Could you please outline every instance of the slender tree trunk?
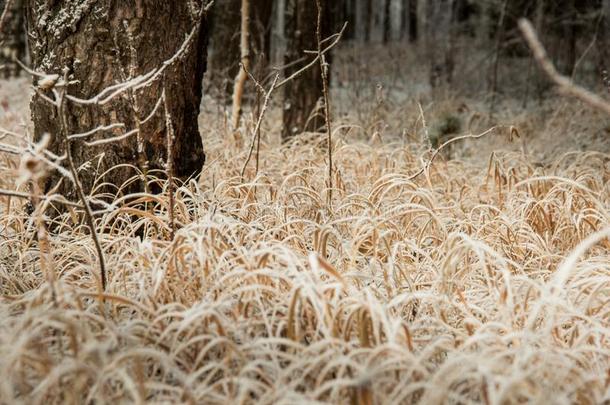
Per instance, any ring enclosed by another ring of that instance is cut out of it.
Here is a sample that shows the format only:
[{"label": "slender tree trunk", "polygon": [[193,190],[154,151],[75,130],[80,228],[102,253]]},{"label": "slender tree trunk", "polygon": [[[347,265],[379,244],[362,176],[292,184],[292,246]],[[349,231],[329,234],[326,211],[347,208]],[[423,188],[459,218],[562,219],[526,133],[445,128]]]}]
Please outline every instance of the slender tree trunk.
[{"label": "slender tree trunk", "polygon": [[391,40],[391,36],[392,28],[390,11],[391,7],[391,0],[385,0],[384,8],[383,13],[383,43],[386,44]]},{"label": "slender tree trunk", "polygon": [[[309,118],[315,110],[322,93],[321,74],[319,64],[314,66],[284,86],[284,103],[282,139],[287,139],[304,131],[316,131],[325,123],[321,111]],[[316,56],[303,52],[317,50],[316,32],[317,10],[314,3],[309,0],[287,0],[286,17],[286,26],[287,49],[284,63],[291,66],[284,72],[288,77]],[[322,24],[322,35],[325,39],[329,35],[331,18],[329,10],[329,0],[322,0],[323,13]],[[300,60],[302,63],[293,63]],[[327,60],[331,56],[327,54]]]},{"label": "slender tree trunk", "polygon": [[366,10],[364,14],[365,22],[366,22],[365,29],[365,42],[370,42],[372,38],[372,34],[373,28],[374,17],[373,0],[366,0]]},{"label": "slender tree trunk", "polygon": [[416,42],[418,39],[418,0],[408,0],[408,9],[409,31],[409,42]]},{"label": "slender tree trunk", "polygon": [[598,38],[598,42],[597,46],[598,50],[598,69],[600,72],[604,70],[608,71],[610,68],[609,64],[610,62],[609,58],[610,48],[610,0],[600,0],[599,9],[601,16]]},{"label": "slender tree trunk", "polygon": [[565,38],[567,40],[565,69],[565,74],[570,76],[574,74],[577,56],[577,31],[576,20],[578,17],[578,11],[576,7],[576,0],[570,0],[566,6],[564,13],[566,16],[566,20],[564,24]]},{"label": "slender tree trunk", "polygon": [[355,36],[358,41],[362,42],[366,41],[366,30],[368,18],[368,14],[366,12],[367,4],[369,0],[355,0],[355,22],[354,24]]},{"label": "slender tree trunk", "polygon": [[[400,7],[400,31],[399,38],[402,40],[408,38],[410,43],[416,41],[411,38],[411,32],[414,27],[415,31],[415,37],[417,37],[417,0],[401,0]],[[415,21],[412,20],[412,13],[415,12]],[[415,25],[413,28],[413,23]]]},{"label": "slender tree trunk", "polygon": [[238,129],[242,111],[242,100],[246,81],[248,77],[247,72],[250,71],[250,62],[251,58],[250,53],[250,0],[241,0],[241,13],[240,36],[240,61],[242,66],[239,70],[234,83],[232,114],[232,128],[235,132]]},{"label": "slender tree trunk", "polygon": [[[199,2],[161,2],[150,0],[140,0],[135,3],[109,0],[87,1],[62,0],[50,3],[46,0],[27,0],[29,37],[33,68],[40,72],[62,75],[66,70],[71,81],[66,90],[68,94],[81,99],[91,99],[109,86],[150,72],[161,67],[165,61],[174,60],[148,86],[125,92],[104,105],[84,104],[66,100],[62,115],[38,94],[31,99],[31,113],[37,141],[46,133],[51,134],[50,150],[61,156],[65,151],[65,135],[86,133],[102,125],[115,126],[68,143],[86,193],[91,192],[95,180],[108,182],[108,186],[95,191],[114,193],[138,172],[124,165],[135,166],[139,172],[164,169],[168,161],[166,120],[161,95],[166,92],[167,113],[171,119],[173,134],[172,157],[175,177],[184,180],[200,171],[205,158],[197,120],[202,94],[201,83],[206,67],[207,27],[205,19],[193,6],[199,6]],[[106,144],[89,146],[85,143],[124,135],[136,128],[140,132]],[[65,178],[58,192],[74,199],[73,185]],[[50,190],[61,177],[55,172],[46,180],[45,189]],[[133,181],[123,192],[130,192],[145,189],[141,182]],[[45,95],[50,98],[55,97],[46,85]],[[180,58],[173,58],[181,48]],[[97,178],[108,170],[102,179]],[[116,124],[125,124],[123,129]],[[192,40],[185,42],[188,35]]]},{"label": "slender tree trunk", "polygon": [[272,31],[273,31],[271,48],[273,53],[272,59],[274,63],[280,65],[284,63],[284,57],[286,46],[286,39],[285,30],[286,26],[285,22],[286,10],[286,0],[275,0],[273,13],[274,15],[274,20],[272,26]]},{"label": "slender tree trunk", "polygon": [[[357,18],[356,16],[357,12],[356,10],[358,5],[356,0],[344,0],[344,8],[342,13],[344,19],[348,22],[348,26],[345,35],[347,40],[352,40],[356,39],[356,34],[358,25],[356,24]],[[338,21],[341,23],[344,21]]]}]

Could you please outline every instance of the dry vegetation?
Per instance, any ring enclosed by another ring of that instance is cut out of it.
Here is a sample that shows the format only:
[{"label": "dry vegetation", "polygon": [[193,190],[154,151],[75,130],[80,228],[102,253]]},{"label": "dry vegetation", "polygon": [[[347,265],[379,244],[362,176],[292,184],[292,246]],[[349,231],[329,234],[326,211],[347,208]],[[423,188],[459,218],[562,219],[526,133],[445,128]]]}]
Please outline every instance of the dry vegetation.
[{"label": "dry vegetation", "polygon": [[[250,164],[243,180],[239,175],[249,145],[236,149],[225,123],[212,107],[202,116],[208,160],[200,183],[191,182],[178,188],[175,198],[176,236],[171,241],[167,194],[120,199],[110,210],[96,216],[109,274],[107,294],[98,295],[97,258],[86,227],[75,210],[48,223],[49,234],[19,200],[2,196],[0,203],[0,403],[326,403],[377,404],[410,403],[609,403],[610,392],[610,155],[599,151],[558,154],[543,164],[521,152],[476,153],[462,160],[437,159],[422,175],[412,178],[430,159],[419,107],[411,102],[407,111],[390,98],[351,108],[336,121],[332,206],[327,206],[325,138],[320,134],[305,134],[289,145],[279,145],[275,113],[271,112],[264,131],[258,175]],[[24,173],[12,159],[2,157],[0,187],[14,189],[14,179]],[[545,140],[555,134],[553,125],[535,125],[529,121],[531,136]],[[497,127],[479,142],[497,143],[511,135],[509,127]],[[1,125],[23,134],[18,117],[5,112]],[[436,114],[423,105],[430,131],[439,120],[443,104]],[[393,115],[403,117],[404,133],[391,129]],[[572,129],[582,129],[583,121],[564,118]],[[584,109],[562,106],[554,111]]]}]

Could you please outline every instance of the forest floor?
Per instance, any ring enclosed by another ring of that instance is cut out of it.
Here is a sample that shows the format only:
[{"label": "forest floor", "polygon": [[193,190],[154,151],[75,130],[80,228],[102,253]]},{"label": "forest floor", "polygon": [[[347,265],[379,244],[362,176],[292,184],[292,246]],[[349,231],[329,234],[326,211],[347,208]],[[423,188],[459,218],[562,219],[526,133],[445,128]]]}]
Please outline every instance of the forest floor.
[{"label": "forest floor", "polygon": [[[176,191],[176,237],[171,241],[167,194],[128,203],[96,217],[110,278],[106,295],[98,295],[97,260],[91,239],[75,212],[58,219],[45,244],[40,243],[40,229],[18,200],[0,197],[0,403],[346,403],[355,404],[518,403],[597,404],[610,402],[610,120],[574,101],[557,99],[523,108],[521,100],[498,98],[495,115],[488,114],[488,101],[446,95],[433,100],[425,86],[397,87],[390,79],[383,83],[345,80],[339,71],[332,98],[335,116],[333,193],[327,187],[327,157],[320,134],[304,134],[285,146],[279,143],[279,106],[271,107],[263,127],[258,174],[253,160],[240,177],[251,137],[236,146],[223,118],[224,107],[205,99],[200,120],[207,158],[201,181],[184,185]],[[26,80],[0,82],[0,126],[15,132],[26,133],[28,93]],[[457,135],[482,133],[495,126],[486,136],[457,144],[430,164],[430,145]],[[1,157],[0,187],[13,190],[19,173],[17,162]],[[245,113],[246,126],[252,127],[254,117]]]}]

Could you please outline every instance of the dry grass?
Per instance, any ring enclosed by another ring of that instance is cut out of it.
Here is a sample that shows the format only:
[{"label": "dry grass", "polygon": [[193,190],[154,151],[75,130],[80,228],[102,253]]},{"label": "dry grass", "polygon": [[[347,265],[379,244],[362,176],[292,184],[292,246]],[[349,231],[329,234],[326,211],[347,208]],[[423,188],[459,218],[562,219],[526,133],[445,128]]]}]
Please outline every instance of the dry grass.
[{"label": "dry grass", "polygon": [[[598,152],[564,154],[547,165],[535,164],[518,152],[496,152],[483,170],[481,159],[436,161],[424,175],[409,181],[428,155],[416,143],[390,142],[389,136],[373,136],[379,126],[361,124],[350,132],[340,121],[336,122],[332,210],[326,205],[326,155],[321,134],[306,134],[285,146],[263,137],[258,177],[253,178],[254,166],[249,166],[242,184],[240,171],[248,150],[233,147],[228,126],[208,121],[204,135],[208,160],[201,180],[178,187],[175,194],[176,236],[171,241],[167,194],[127,199],[96,219],[109,271],[107,295],[98,296],[95,248],[76,212],[56,219],[46,248],[39,243],[38,227],[19,201],[0,196],[0,403],[318,403],[383,404],[404,403],[605,403],[610,399],[610,155]],[[11,187],[18,173],[14,162],[2,160],[1,187]]]}]

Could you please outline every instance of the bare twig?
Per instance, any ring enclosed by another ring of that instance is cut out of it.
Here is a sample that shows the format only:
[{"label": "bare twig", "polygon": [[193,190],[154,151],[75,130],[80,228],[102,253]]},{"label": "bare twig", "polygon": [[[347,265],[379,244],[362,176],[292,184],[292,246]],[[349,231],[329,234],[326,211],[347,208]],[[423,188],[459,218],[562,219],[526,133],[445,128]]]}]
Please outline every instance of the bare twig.
[{"label": "bare twig", "polygon": [[[261,138],[260,133],[260,125],[257,121],[257,126],[255,129],[254,134],[256,141],[256,145],[255,161],[256,163],[255,168],[255,172],[257,175],[259,170],[260,156],[260,142]],[[259,98],[261,94],[268,103],[268,100],[266,97],[267,92],[263,86],[251,73],[251,72],[244,68],[244,69],[250,78],[253,82],[259,93]],[[270,91],[273,92],[276,83],[279,77],[280,73],[276,72]],[[262,122],[262,117],[265,111],[259,108],[257,112],[259,117],[258,121]],[[263,106],[266,111],[267,104]],[[269,98],[271,94],[270,92]]]},{"label": "bare twig", "polygon": [[[280,88],[296,78],[302,74],[317,63],[319,62],[320,58],[320,53],[317,53],[316,57],[311,61],[300,69],[288,77],[279,82],[276,86],[276,88]],[[321,52],[322,55],[326,54],[338,44],[347,26],[347,23],[345,23],[339,33],[334,34],[330,37],[324,40],[323,43],[331,38],[335,39],[325,48]]]},{"label": "bare twig", "polygon": [[[85,215],[85,219],[89,228],[90,234],[98,256],[101,282],[101,290],[105,292],[107,282],[104,255],[96,230],[92,212],[79,179],[78,172],[72,156],[71,145],[71,141],[69,138],[67,119],[65,108],[66,102],[66,94],[67,88],[62,85],[55,93],[57,98],[55,106],[61,123],[61,135],[63,139],[66,151],[68,165],[70,170],[77,194],[83,206]],[[66,67],[64,70],[64,82],[68,83],[68,71]]]},{"label": "bare twig", "polygon": [[97,133],[100,132],[110,131],[114,129],[125,128],[125,125],[122,123],[117,123],[108,125],[105,126],[103,125],[86,132],[77,134],[72,134],[67,137],[71,140],[73,140],[88,137]]},{"label": "bare twig", "polygon": [[170,224],[170,240],[174,239],[176,228],[174,206],[174,187],[173,148],[172,148],[175,138],[171,115],[169,111],[165,89],[164,88],[162,96],[165,111],[166,133],[166,138],[167,158],[166,167],[168,182],[169,206],[168,208]]},{"label": "bare twig", "polygon": [[[279,76],[279,73],[277,73],[271,86],[269,90],[266,92],[263,105],[256,124],[253,137],[248,154],[240,173],[240,177],[243,179],[244,174],[248,164],[251,159],[255,145],[255,143],[258,143],[260,148],[260,127],[265,113],[268,107],[268,103],[273,92],[277,88],[277,84]],[[258,151],[257,156],[256,173],[258,173]]]},{"label": "bare twig", "polygon": [[317,14],[316,39],[317,39],[317,57],[320,65],[321,77],[323,88],[324,110],[325,121],[327,133],[328,171],[328,177],[327,184],[328,188],[327,199],[327,205],[330,207],[332,203],[332,192],[333,184],[332,180],[333,170],[332,149],[333,151],[332,138],[331,118],[330,113],[330,100],[328,86],[328,71],[329,67],[324,54],[322,52],[322,37],[321,33],[322,17],[323,12],[320,0],[316,0]]},{"label": "bare twig", "polygon": [[440,152],[446,147],[451,144],[461,140],[468,139],[477,139],[483,137],[492,133],[500,127],[494,126],[483,132],[479,134],[470,134],[459,136],[452,138],[445,142],[436,149],[434,151],[431,157],[427,163],[418,171],[409,177],[407,180],[411,181],[415,179],[427,171],[428,171],[434,161]]},{"label": "bare twig", "polygon": [[575,84],[567,77],[560,74],[556,69],[539,40],[534,29],[531,24],[527,19],[521,19],[519,22],[520,29],[533,53],[535,58],[545,73],[558,87],[560,92],[564,94],[569,95],[578,99],[592,107],[604,112],[610,115],[610,103],[599,96]]}]

